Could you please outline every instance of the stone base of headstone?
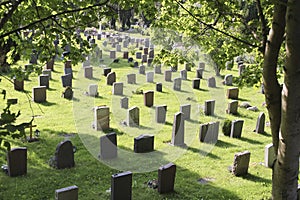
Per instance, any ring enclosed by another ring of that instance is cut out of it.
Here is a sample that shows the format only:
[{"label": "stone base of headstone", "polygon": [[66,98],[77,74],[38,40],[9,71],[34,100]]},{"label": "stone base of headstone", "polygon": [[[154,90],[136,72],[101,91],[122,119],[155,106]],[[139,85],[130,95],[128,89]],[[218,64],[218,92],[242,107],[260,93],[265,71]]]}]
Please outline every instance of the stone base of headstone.
[{"label": "stone base of headstone", "polygon": [[78,200],[78,188],[75,184],[74,186],[70,186],[68,187],[55,190],[55,200]]}]

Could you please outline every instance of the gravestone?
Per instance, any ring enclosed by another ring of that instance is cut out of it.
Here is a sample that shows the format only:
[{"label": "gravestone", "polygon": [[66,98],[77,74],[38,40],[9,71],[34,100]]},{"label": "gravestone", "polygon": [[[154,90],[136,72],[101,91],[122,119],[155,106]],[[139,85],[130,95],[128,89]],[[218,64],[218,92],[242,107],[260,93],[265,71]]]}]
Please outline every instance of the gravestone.
[{"label": "gravestone", "polygon": [[149,91],[144,92],[144,105],[148,107],[152,107],[154,103],[154,91],[151,90]]},{"label": "gravestone", "polygon": [[243,64],[239,65],[238,66],[239,72],[239,76],[240,76],[244,73],[245,69],[245,65]]},{"label": "gravestone", "polygon": [[154,68],[155,74],[161,74],[161,65],[155,65]]},{"label": "gravestone", "polygon": [[109,126],[110,120],[110,114],[109,107],[107,106],[99,106],[94,109],[94,126],[95,130],[100,131],[105,131],[109,129],[111,127]]},{"label": "gravestone", "polygon": [[205,101],[204,114],[207,116],[213,116],[214,114],[215,104],[215,100],[207,100]]},{"label": "gravestone", "polygon": [[73,79],[73,72],[72,68],[64,68],[64,74],[66,75],[67,74],[71,74],[71,75]]},{"label": "gravestone", "polygon": [[69,87],[67,86],[72,87],[72,75],[70,74],[65,74],[67,75],[63,75],[61,76],[62,84],[63,87]]},{"label": "gravestone", "polygon": [[204,72],[203,68],[199,68],[197,69],[196,70],[196,78],[198,78],[202,79],[203,77],[203,70]]},{"label": "gravestone", "polygon": [[128,97],[124,97],[120,99],[120,104],[121,108],[128,109],[129,100]]},{"label": "gravestone", "polygon": [[128,59],[129,57],[129,52],[128,51],[124,51],[123,54],[123,59]]},{"label": "gravestone", "polygon": [[127,118],[126,122],[127,126],[131,127],[135,127],[139,126],[140,121],[139,118],[139,108],[135,106],[129,109],[128,110],[127,114]]},{"label": "gravestone", "polygon": [[93,67],[89,66],[87,67],[85,67],[84,70],[84,77],[90,79],[94,78],[93,77]]},{"label": "gravestone", "polygon": [[193,89],[200,89],[200,80],[202,79],[198,78],[196,78],[192,80],[192,85]]},{"label": "gravestone", "polygon": [[159,105],[161,106],[156,106],[155,109],[155,119],[156,123],[165,123],[166,121],[166,117],[167,105]]},{"label": "gravestone", "polygon": [[143,135],[143,134],[139,136],[134,138],[134,152],[137,153],[145,153],[150,152],[154,150],[154,136],[152,135]]},{"label": "gravestone", "polygon": [[136,59],[141,59],[142,57],[142,53],[140,52],[136,52]]},{"label": "gravestone", "polygon": [[143,65],[142,64],[139,68],[139,74],[145,74],[145,66]]},{"label": "gravestone", "polygon": [[154,82],[154,72],[147,72],[146,75],[146,81],[151,83]]},{"label": "gravestone", "polygon": [[47,75],[39,75],[39,86],[46,86],[47,89],[49,89],[49,76]]},{"label": "gravestone", "polygon": [[176,165],[172,163],[169,163],[165,165],[160,167],[158,170],[158,191],[160,194],[172,192],[174,191],[175,178],[176,174]]},{"label": "gravestone", "polygon": [[274,147],[272,143],[270,144],[269,144],[265,146],[264,157],[264,165],[269,168],[272,168],[275,160],[276,158]]},{"label": "gravestone", "polygon": [[134,68],[138,68],[139,63],[136,61],[134,63]]},{"label": "gravestone", "polygon": [[7,155],[8,171],[8,175],[11,177],[21,176],[27,174],[27,148],[25,147],[21,147],[17,148],[13,148],[9,151],[8,151]]},{"label": "gravestone", "polygon": [[110,57],[111,59],[115,59],[116,57],[116,51],[112,51],[111,49],[110,53]]},{"label": "gravestone", "polygon": [[181,77],[179,77],[183,80],[187,80],[187,70],[181,70],[180,73]]},{"label": "gravestone", "polygon": [[257,120],[255,131],[257,133],[264,133],[265,121],[265,115],[262,111],[259,115],[258,119]]},{"label": "gravestone", "polygon": [[243,151],[245,152],[240,152],[235,154],[234,159],[233,165],[232,168],[232,173],[236,176],[242,176],[247,174],[248,172],[249,165],[250,159],[250,152],[248,151]]},{"label": "gravestone", "polygon": [[41,103],[46,101],[46,86],[40,86],[38,87],[33,87],[32,89],[32,93],[33,101],[37,103]]},{"label": "gravestone", "polygon": [[238,112],[238,100],[232,100],[232,101],[228,103],[228,107],[226,111],[226,113],[236,115]]},{"label": "gravestone", "polygon": [[107,74],[107,85],[114,85],[112,84],[116,82],[116,73],[115,72],[111,72]]},{"label": "gravestone", "polygon": [[121,82],[117,82],[113,83],[113,89],[112,94],[115,95],[123,95],[123,83]]},{"label": "gravestone", "polygon": [[112,72],[111,71],[112,69],[107,67],[105,68],[103,68],[103,74],[106,78],[108,74]]},{"label": "gravestone", "polygon": [[73,98],[73,91],[71,87],[66,87],[63,93],[62,94],[63,97],[70,100]]},{"label": "gravestone", "polygon": [[154,58],[154,50],[153,49],[149,51],[149,58]]},{"label": "gravestone", "polygon": [[190,119],[191,111],[191,104],[183,104],[185,105],[180,105],[180,112],[183,113],[183,118],[184,120],[188,120]]},{"label": "gravestone", "polygon": [[90,60],[84,60],[82,63],[82,68],[83,68],[87,67],[91,65],[90,62]]},{"label": "gravestone", "polygon": [[149,48],[147,47],[146,46],[143,50],[143,52],[144,54],[148,54]]},{"label": "gravestone", "polygon": [[184,122],[183,113],[179,112],[177,112],[176,114],[175,112],[173,126],[172,131],[172,135],[171,144],[175,146],[184,146],[184,131],[185,127],[184,126]]},{"label": "gravestone", "polygon": [[98,85],[96,84],[89,84],[88,89],[88,95],[91,96],[95,97],[98,96]]},{"label": "gravestone", "polygon": [[128,48],[128,41],[123,41],[123,48]]},{"label": "gravestone", "polygon": [[55,190],[55,200],[78,200],[78,188],[75,184],[74,186],[71,186]]},{"label": "gravestone", "polygon": [[146,63],[148,58],[148,55],[144,54],[142,56],[142,61],[140,62],[145,63]]},{"label": "gravestone", "polygon": [[205,68],[205,63],[203,62],[199,62],[198,68],[206,69]]},{"label": "gravestone", "polygon": [[51,69],[49,70],[54,71],[54,61],[55,63],[54,59],[50,59],[46,64],[46,69]]},{"label": "gravestone", "polygon": [[179,91],[181,90],[181,78],[176,78],[174,79],[173,88],[174,90]]},{"label": "gravestone", "polygon": [[119,44],[116,45],[116,50],[117,52],[121,52],[121,45]]},{"label": "gravestone", "polygon": [[24,89],[24,80],[19,80],[15,78],[13,80],[14,86],[14,90],[21,91],[25,90]]},{"label": "gravestone", "polygon": [[71,168],[75,166],[74,157],[74,153],[73,146],[71,142],[72,141],[67,140],[66,141],[60,142],[57,146],[55,154],[56,168],[59,169]]},{"label": "gravestone", "polygon": [[100,149],[99,158],[102,159],[111,159],[116,158],[118,153],[117,150],[117,134],[113,132],[100,137]]},{"label": "gravestone", "polygon": [[152,62],[153,62],[153,58],[148,58],[147,61],[147,65],[150,66],[151,66]]},{"label": "gravestone", "polygon": [[200,142],[215,144],[218,140],[219,128],[219,122],[209,122],[211,123],[202,124],[200,125],[199,138]]},{"label": "gravestone", "polygon": [[210,77],[209,79],[208,77],[207,84],[208,82],[208,87],[215,88],[216,86],[216,82],[215,77]]},{"label": "gravestone", "polygon": [[156,83],[156,91],[161,92],[162,92],[162,83]]},{"label": "gravestone", "polygon": [[233,80],[233,76],[230,74],[226,75],[225,76],[224,81],[224,85],[231,86],[232,86]]},{"label": "gravestone", "polygon": [[51,78],[52,80],[52,78],[51,74],[52,75],[51,71],[52,73],[51,69],[44,69],[42,72],[43,75],[48,75],[50,80]]},{"label": "gravestone", "polygon": [[232,121],[231,130],[230,137],[235,138],[241,138],[242,130],[244,122],[244,120],[234,120]]},{"label": "gravestone", "polygon": [[191,71],[191,64],[189,63],[185,63],[185,70],[187,71]]},{"label": "gravestone", "polygon": [[166,70],[164,73],[165,81],[170,82],[172,81],[172,70]]},{"label": "gravestone", "polygon": [[64,68],[72,68],[72,61],[71,60],[67,60],[64,64]]},{"label": "gravestone", "polygon": [[236,99],[237,101],[239,94],[239,88],[238,87],[234,87],[232,88],[228,88],[227,91],[227,98],[230,99]]},{"label": "gravestone", "polygon": [[132,198],[132,172],[128,171],[127,172],[117,173],[118,174],[113,174],[111,178],[111,200],[131,200]]}]

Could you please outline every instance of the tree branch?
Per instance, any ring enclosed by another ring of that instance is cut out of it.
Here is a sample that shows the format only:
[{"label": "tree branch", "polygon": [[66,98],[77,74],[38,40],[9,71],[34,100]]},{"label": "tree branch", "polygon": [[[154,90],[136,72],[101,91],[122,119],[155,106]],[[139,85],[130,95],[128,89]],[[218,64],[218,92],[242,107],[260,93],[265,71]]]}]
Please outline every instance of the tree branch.
[{"label": "tree branch", "polygon": [[268,33],[267,21],[263,12],[263,11],[262,7],[261,2],[260,0],[256,0],[257,9],[258,9],[259,16],[261,23],[262,32],[263,38],[262,50],[260,50],[264,53],[266,48]]},{"label": "tree branch", "polygon": [[2,29],[6,22],[10,19],[14,12],[23,1],[24,0],[18,0],[20,1],[15,1],[14,0],[15,4],[13,4],[11,9],[9,10],[7,14],[3,14],[5,15],[1,18],[0,25],[0,29]]}]

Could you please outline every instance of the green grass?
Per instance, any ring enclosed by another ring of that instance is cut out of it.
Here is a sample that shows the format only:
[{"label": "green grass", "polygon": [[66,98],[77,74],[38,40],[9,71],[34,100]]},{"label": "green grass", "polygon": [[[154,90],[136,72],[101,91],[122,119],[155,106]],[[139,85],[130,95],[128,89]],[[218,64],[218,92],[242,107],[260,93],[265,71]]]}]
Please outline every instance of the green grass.
[{"label": "green grass", "polygon": [[[110,188],[110,178],[112,174],[125,170],[131,169],[135,172],[133,176],[133,199],[239,199],[268,199],[271,195],[271,170],[261,164],[264,160],[264,146],[271,142],[270,128],[266,127],[266,134],[257,134],[253,132],[259,112],[254,112],[239,108],[239,116],[225,114],[228,100],[225,99],[226,87],[221,84],[221,79],[217,79],[217,89],[207,89],[206,80],[201,80],[201,90],[191,90],[191,80],[195,75],[195,69],[188,73],[189,81],[183,81],[183,92],[173,92],[172,83],[168,84],[163,81],[163,75],[155,74],[155,81],[163,82],[163,93],[155,92],[155,105],[168,104],[167,121],[166,125],[157,125],[154,121],[154,109],[143,106],[143,95],[131,94],[135,89],[155,90],[155,83],[145,83],[145,75],[139,75],[137,70],[130,67],[126,61],[122,60],[119,64],[110,65],[117,74],[117,81],[126,82],[126,73],[137,73],[137,85],[125,85],[123,94],[129,97],[129,108],[136,105],[140,107],[141,129],[125,127],[119,122],[125,119],[126,111],[120,108],[120,96],[111,95],[112,86],[106,86],[106,80],[99,65],[94,66],[94,79],[88,80],[83,78],[83,72],[80,65],[73,66],[74,72],[74,100],[70,101],[61,97],[62,88],[60,77],[63,73],[63,63],[55,62],[55,71],[50,82],[50,88],[47,92],[47,102],[42,104],[30,103],[25,93],[14,91],[11,83],[5,80],[1,81],[1,87],[8,90],[8,98],[17,96],[20,102],[12,107],[14,111],[21,110],[22,114],[19,121],[30,120],[32,115],[31,106],[36,117],[34,123],[41,132],[40,141],[35,143],[24,143],[20,141],[12,141],[14,146],[24,146],[28,148],[28,172],[26,176],[11,178],[0,172],[0,199],[54,199],[54,190],[76,184],[79,188],[79,199],[110,199],[110,193],[105,191]],[[94,131],[91,127],[93,116],[92,108],[98,105],[109,105],[111,114],[111,128],[118,133],[119,159],[103,163],[96,159],[99,151],[99,137],[105,133]],[[226,118],[231,119],[241,118],[245,120],[241,139],[234,139],[222,135],[220,126],[219,140],[216,145],[201,144],[198,139],[199,131],[199,124],[214,121],[222,121]],[[146,187],[144,183],[149,180],[157,178],[157,169],[160,165],[172,161],[177,165],[175,193],[159,195],[157,191]],[[174,114],[179,111],[179,106],[184,103],[192,103],[192,120],[186,123],[185,139],[189,148],[185,149],[170,146],[167,142],[171,140],[172,125]],[[50,157],[54,155],[56,144],[65,139],[70,139],[77,148],[75,156],[75,168],[63,170],[57,170],[50,167],[48,163]],[[229,173],[227,169],[232,163],[234,154],[248,149],[251,153],[249,173],[246,177],[236,177]],[[155,134],[155,151],[145,156],[133,154],[133,138],[142,133]],[[254,105],[267,114],[266,108],[262,106],[264,99],[258,88],[242,88],[240,92],[240,99],[247,101]],[[212,117],[205,116],[202,110],[205,101],[209,99],[216,99],[216,116]],[[84,95],[89,83],[97,83],[99,87],[99,97],[95,98]],[[31,95],[31,88],[38,85],[37,76],[33,75],[25,83],[25,89],[27,94]],[[6,150],[0,147],[0,164],[6,163]],[[207,79],[213,73],[211,69],[212,63],[208,63],[204,75]],[[201,178],[209,178],[212,180],[207,184],[200,184],[196,181]],[[222,76],[230,72],[237,77],[238,72],[235,67],[232,71],[221,71]],[[172,78],[179,77],[179,72],[172,74]],[[75,133],[73,137],[65,137],[65,134]],[[105,65],[109,65],[110,61],[105,58]],[[147,71],[154,70],[147,66]],[[186,100],[189,96],[193,101]],[[104,50],[104,56],[109,55]],[[4,101],[0,106],[4,107]],[[180,70],[184,66],[179,66]]]}]

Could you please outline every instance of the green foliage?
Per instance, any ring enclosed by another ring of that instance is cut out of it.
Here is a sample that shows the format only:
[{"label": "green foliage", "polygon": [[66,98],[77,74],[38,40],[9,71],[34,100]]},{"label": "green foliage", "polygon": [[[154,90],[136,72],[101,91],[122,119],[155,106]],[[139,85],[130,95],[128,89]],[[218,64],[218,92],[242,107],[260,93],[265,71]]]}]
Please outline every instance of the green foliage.
[{"label": "green foliage", "polygon": [[223,121],[222,130],[222,131],[225,136],[230,136],[231,130],[232,121],[228,119],[226,119]]}]

